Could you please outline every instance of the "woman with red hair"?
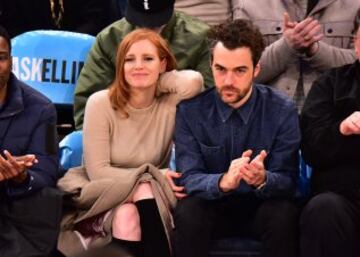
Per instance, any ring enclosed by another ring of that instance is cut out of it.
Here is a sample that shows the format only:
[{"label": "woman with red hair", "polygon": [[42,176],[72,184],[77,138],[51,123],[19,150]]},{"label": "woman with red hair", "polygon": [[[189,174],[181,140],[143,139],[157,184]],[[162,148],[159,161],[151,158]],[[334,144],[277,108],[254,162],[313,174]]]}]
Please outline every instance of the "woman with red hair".
[{"label": "woman with red hair", "polygon": [[89,99],[86,106],[83,132],[84,154],[84,167],[70,170],[59,183],[59,187],[65,191],[77,193],[73,198],[77,208],[64,217],[64,229],[60,236],[59,247],[67,256],[71,256],[75,249],[79,250],[76,245],[86,248],[92,245],[103,245],[110,241],[125,248],[136,257],[143,256],[161,257],[170,256],[170,248],[172,224],[171,208],[176,204],[176,197],[184,196],[180,188],[170,185],[165,178],[170,157],[175,120],[176,105],[182,100],[193,97],[203,89],[203,81],[200,73],[193,71],[175,71],[176,61],[165,40],[152,30],[140,29],[128,34],[120,44],[117,54],[115,79],[108,89],[94,93]]}]

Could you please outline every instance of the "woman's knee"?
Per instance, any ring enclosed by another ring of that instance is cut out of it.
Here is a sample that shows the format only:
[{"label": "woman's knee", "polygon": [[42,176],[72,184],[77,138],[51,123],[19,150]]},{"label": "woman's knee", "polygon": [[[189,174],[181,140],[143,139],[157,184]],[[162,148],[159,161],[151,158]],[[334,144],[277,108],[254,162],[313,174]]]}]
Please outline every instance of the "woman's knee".
[{"label": "woman's knee", "polygon": [[138,211],[135,205],[131,203],[125,203],[115,209],[112,223],[113,235],[114,237],[126,240],[136,241],[141,239],[141,234],[140,219]]}]

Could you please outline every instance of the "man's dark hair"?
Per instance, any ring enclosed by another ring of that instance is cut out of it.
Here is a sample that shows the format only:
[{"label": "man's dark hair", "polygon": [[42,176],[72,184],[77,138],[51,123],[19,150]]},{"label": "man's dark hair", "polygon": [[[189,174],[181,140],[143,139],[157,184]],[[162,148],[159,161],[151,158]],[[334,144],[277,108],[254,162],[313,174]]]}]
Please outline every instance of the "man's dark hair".
[{"label": "man's dark hair", "polygon": [[355,36],[359,28],[360,22],[360,8],[359,8],[356,14],[354,21],[354,34]]},{"label": "man's dark hair", "polygon": [[7,31],[4,27],[0,25],[0,37],[4,38],[7,42],[9,47],[9,54],[11,54],[11,42],[10,37]]},{"label": "man's dark hair", "polygon": [[242,19],[237,19],[235,20],[229,20],[221,24],[214,26],[209,30],[208,35],[210,41],[210,45],[212,56],[213,54],[213,50],[215,46],[218,42],[222,42],[225,47],[230,50],[233,50],[240,47],[247,47],[251,50],[253,65],[255,66],[259,62],[260,58],[265,46],[262,35],[259,30],[251,21]]}]

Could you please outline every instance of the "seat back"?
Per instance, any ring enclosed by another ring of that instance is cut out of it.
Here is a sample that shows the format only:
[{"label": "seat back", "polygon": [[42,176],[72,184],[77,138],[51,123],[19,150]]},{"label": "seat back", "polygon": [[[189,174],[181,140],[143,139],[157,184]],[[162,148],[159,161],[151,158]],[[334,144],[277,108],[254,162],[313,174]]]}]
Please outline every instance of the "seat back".
[{"label": "seat back", "polygon": [[60,166],[63,173],[64,173],[69,169],[73,167],[80,166],[82,163],[83,148],[82,137],[82,131],[73,131],[73,132],[64,137],[61,141],[59,145],[60,150],[59,152]]},{"label": "seat back", "polygon": [[91,47],[95,40],[95,37],[85,34],[62,31],[38,30],[24,33],[15,37],[12,39],[13,71],[18,78],[45,95],[55,104],[58,116],[57,125],[60,138],[74,130],[73,108],[75,87],[78,77]]},{"label": "seat back", "polygon": [[62,31],[39,30],[24,33],[13,38],[12,43],[13,71],[18,78],[45,95],[55,104],[73,105],[73,98],[76,81],[89,51],[95,39],[94,37],[86,34]]}]

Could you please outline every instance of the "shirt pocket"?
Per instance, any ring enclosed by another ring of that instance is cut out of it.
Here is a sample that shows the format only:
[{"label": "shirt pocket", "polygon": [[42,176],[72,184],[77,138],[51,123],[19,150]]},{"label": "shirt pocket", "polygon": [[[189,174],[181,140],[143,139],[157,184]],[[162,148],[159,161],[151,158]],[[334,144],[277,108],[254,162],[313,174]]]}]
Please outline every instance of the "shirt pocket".
[{"label": "shirt pocket", "polygon": [[327,22],[323,23],[324,35],[325,36],[324,40],[328,43],[335,46],[343,48],[351,48],[352,44],[353,30],[353,24],[352,22],[344,21],[337,21],[335,22]]},{"label": "shirt pocket", "polygon": [[208,146],[204,144],[200,143],[201,152],[206,166],[207,170],[212,173],[220,173],[225,171],[224,168],[224,164],[226,163],[224,147],[222,146]]},{"label": "shirt pocket", "polygon": [[282,36],[283,30],[283,21],[273,20],[254,20],[254,24],[258,27],[261,33],[262,34],[266,45],[269,45],[276,41]]}]

